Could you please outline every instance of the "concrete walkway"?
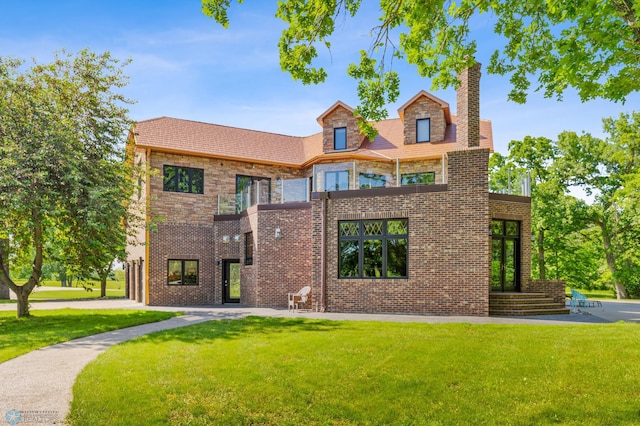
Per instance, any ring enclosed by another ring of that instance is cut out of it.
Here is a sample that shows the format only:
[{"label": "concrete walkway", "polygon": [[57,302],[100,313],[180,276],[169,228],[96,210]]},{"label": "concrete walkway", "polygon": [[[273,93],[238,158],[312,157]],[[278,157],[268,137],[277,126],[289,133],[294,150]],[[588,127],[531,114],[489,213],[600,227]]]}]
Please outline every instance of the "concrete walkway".
[{"label": "concrete walkway", "polygon": [[[183,316],[156,323],[142,325],[86,337],[40,349],[0,364],[0,422],[5,419],[9,422],[12,416],[21,418],[19,425],[36,424],[60,424],[68,413],[75,378],[85,366],[112,345],[152,332],[171,329],[210,320],[243,318],[249,315],[292,318],[299,317],[338,320],[359,320],[437,323],[461,322],[476,324],[536,324],[557,325],[580,324],[599,324],[619,321],[640,322],[640,303],[609,301],[603,303],[603,307],[583,309],[567,315],[536,317],[467,317],[371,314],[317,313],[312,312],[298,313],[266,308],[250,308],[230,305],[207,307],[146,307],[134,302],[122,299],[111,300],[64,301],[32,303],[32,310],[68,308],[87,309],[145,309],[186,312]],[[16,310],[15,304],[0,304],[0,310]]]}]

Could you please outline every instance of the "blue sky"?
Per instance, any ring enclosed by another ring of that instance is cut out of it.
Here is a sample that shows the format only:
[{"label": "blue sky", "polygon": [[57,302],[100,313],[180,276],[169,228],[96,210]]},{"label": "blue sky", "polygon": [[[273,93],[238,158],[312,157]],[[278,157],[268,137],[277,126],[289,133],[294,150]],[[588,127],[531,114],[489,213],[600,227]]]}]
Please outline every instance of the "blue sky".
[{"label": "blue sky", "polygon": [[[95,51],[110,51],[115,57],[134,60],[126,69],[131,81],[122,92],[138,102],[130,108],[133,120],[142,120],[160,116],[168,116],[292,135],[307,135],[321,131],[315,119],[338,100],[357,107],[356,83],[346,75],[347,64],[357,59],[359,50],[369,47],[369,30],[376,24],[377,2],[367,1],[356,20],[340,22],[334,36],[331,54],[322,50],[321,63],[329,73],[328,81],[319,86],[304,86],[279,69],[277,41],[284,24],[274,17],[276,0],[248,0],[242,5],[232,4],[229,29],[224,29],[202,14],[200,0],[156,0],[152,1],[112,0],[102,2],[87,0],[0,0],[0,55],[33,58],[40,62],[49,62],[54,51],[64,48],[74,52],[87,46]],[[526,105],[520,105],[507,101],[508,81],[500,76],[489,75],[484,71],[481,84],[481,116],[493,122],[495,150],[505,154],[510,140],[519,140],[528,135],[554,138],[562,130],[585,131],[601,137],[601,118],[632,111],[640,105],[640,95],[634,94],[623,104],[604,101],[581,102],[573,92],[566,93],[563,103],[532,92]],[[390,118],[397,118],[397,108],[422,89],[431,91],[431,81],[418,76],[415,67],[396,62],[394,68],[401,76],[401,93],[398,103],[388,107]],[[479,47],[478,61],[486,64],[492,51],[500,46],[491,32],[492,16],[486,15],[475,22]],[[431,92],[449,103],[455,113],[455,91],[449,90]]]}]

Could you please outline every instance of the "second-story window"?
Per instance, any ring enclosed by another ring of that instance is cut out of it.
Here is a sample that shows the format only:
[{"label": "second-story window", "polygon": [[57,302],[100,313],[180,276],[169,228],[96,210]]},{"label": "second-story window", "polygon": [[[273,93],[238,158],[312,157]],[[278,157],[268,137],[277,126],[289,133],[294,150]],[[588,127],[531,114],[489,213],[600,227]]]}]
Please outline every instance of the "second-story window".
[{"label": "second-story window", "polygon": [[416,143],[426,142],[430,142],[430,121],[429,117],[424,119],[420,119],[416,120]]},{"label": "second-story window", "polygon": [[341,127],[339,128],[334,128],[334,150],[345,150],[347,147],[347,138],[346,127]]},{"label": "second-story window", "polygon": [[163,168],[163,173],[164,181],[163,190],[169,192],[179,192],[186,193],[203,194],[204,169],[193,168],[177,166],[165,165]]}]

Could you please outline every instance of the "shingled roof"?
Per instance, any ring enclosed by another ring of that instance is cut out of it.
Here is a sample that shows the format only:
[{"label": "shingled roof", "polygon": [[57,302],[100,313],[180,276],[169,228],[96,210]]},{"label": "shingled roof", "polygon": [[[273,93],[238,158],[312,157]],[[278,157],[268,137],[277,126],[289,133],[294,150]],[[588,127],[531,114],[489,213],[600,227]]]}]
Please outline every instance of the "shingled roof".
[{"label": "shingled roof", "polygon": [[[439,158],[446,152],[456,150],[456,116],[451,114],[451,124],[447,125],[444,141],[438,142],[404,145],[403,124],[399,118],[380,121],[374,125],[380,134],[371,142],[365,141],[357,151],[324,154],[323,149],[321,132],[305,137],[298,137],[168,117],[161,117],[137,122],[133,132],[136,146],[159,151],[264,164],[279,165],[291,167],[303,167],[323,161],[347,158],[358,159],[418,160]],[[493,143],[491,122],[487,120],[480,120],[480,147],[493,150]]]}]

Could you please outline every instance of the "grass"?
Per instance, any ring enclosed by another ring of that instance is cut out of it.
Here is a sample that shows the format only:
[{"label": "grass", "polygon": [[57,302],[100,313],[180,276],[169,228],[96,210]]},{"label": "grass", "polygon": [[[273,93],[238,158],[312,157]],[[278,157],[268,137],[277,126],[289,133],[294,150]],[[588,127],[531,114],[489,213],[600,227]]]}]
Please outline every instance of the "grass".
[{"label": "grass", "polygon": [[32,317],[17,319],[15,311],[0,311],[0,363],[39,348],[71,340],[77,338],[141,324],[159,321],[173,317],[177,313],[169,312],[112,309],[106,310],[57,309],[53,310],[31,311]]},{"label": "grass", "polygon": [[109,349],[85,368],[76,381],[71,411],[67,420],[72,424],[113,425],[146,424],[206,425],[211,424],[324,424],[341,425],[392,424],[409,425],[498,424],[525,425],[557,423],[603,425],[640,423],[640,344],[640,327],[636,324],[577,325],[567,326],[432,324],[330,321],[249,317],[241,320],[210,322],[144,336]]},{"label": "grass", "polygon": [[[47,287],[40,287],[32,293],[29,299],[31,301],[56,300],[83,299],[92,299],[100,297],[100,290],[87,291],[71,288],[72,289],[51,290],[47,290]],[[125,290],[107,289],[106,294],[106,298],[121,298],[125,296]]]},{"label": "grass", "polygon": [[[74,282],[74,287],[62,288],[60,281],[42,280],[40,286],[35,289],[30,295],[29,300],[35,302],[50,300],[64,300],[93,299],[100,298],[100,283],[96,281],[78,282]],[[125,297],[124,281],[108,280],[107,283],[106,298],[120,298]],[[6,300],[0,300],[0,303],[13,303]],[[88,291],[83,288],[83,285],[92,290]],[[56,290],[50,290],[49,287],[56,287]]]}]

